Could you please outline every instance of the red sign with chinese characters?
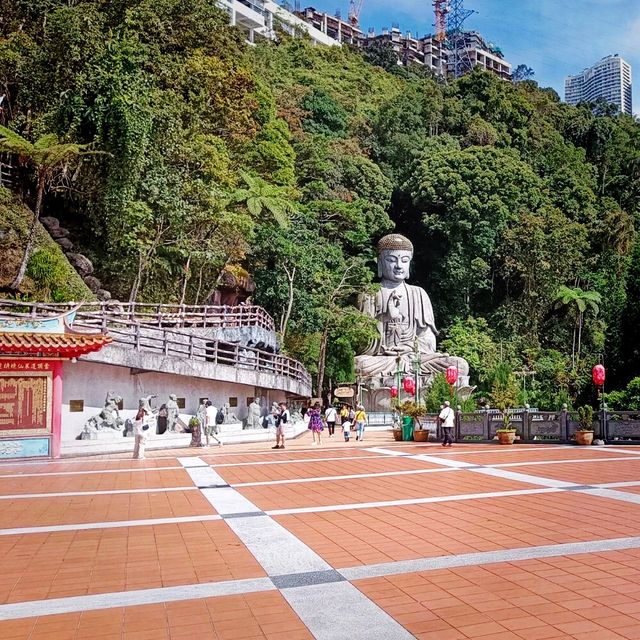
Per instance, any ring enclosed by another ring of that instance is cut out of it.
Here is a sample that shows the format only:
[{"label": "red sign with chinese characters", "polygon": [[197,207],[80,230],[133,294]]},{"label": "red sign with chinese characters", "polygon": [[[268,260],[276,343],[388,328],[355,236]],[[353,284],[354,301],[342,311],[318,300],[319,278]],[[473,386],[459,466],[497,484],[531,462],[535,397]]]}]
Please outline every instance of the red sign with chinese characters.
[{"label": "red sign with chinese characters", "polygon": [[48,376],[11,376],[1,375],[0,380],[0,430],[46,430],[48,426],[49,401],[48,386],[50,382]]}]

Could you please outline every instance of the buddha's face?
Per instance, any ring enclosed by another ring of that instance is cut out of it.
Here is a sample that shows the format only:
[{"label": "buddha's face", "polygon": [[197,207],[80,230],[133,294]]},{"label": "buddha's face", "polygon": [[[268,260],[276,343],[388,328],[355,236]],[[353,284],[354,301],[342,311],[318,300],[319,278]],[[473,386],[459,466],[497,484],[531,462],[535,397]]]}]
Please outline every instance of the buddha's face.
[{"label": "buddha's face", "polygon": [[379,260],[379,266],[383,280],[395,282],[401,282],[405,280],[409,277],[410,265],[412,257],[412,252],[407,250],[396,249],[392,250],[385,250],[380,253]]}]

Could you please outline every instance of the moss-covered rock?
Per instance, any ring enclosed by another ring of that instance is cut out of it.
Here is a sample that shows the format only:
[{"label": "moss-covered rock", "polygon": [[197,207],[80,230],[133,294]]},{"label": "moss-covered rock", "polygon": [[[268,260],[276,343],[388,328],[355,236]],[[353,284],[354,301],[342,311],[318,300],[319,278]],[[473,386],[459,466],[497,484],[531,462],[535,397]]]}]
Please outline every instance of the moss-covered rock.
[{"label": "moss-covered rock", "polygon": [[[40,223],[38,227],[35,246],[28,263],[26,275],[17,293],[23,298],[44,301],[64,302],[69,301],[92,301],[97,299],[68,261],[59,245],[55,242]],[[20,199],[5,188],[0,187],[0,256],[0,289],[6,292],[19,267],[33,217],[33,213]]]}]

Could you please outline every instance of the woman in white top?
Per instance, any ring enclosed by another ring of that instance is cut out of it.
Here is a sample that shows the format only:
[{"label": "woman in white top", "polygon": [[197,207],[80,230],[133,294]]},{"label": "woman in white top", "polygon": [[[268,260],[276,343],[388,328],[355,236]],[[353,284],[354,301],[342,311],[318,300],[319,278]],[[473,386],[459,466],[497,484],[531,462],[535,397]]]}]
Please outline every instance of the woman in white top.
[{"label": "woman in white top", "polygon": [[138,411],[134,420],[134,428],[135,442],[134,446],[133,459],[145,460],[145,451],[146,443],[149,433],[150,428],[149,424],[148,413],[142,406]]},{"label": "woman in white top", "polygon": [[453,440],[452,433],[454,425],[455,416],[455,412],[450,406],[450,402],[446,401],[443,408],[438,416],[440,421],[441,421],[443,433],[443,440],[442,447],[452,446]]}]

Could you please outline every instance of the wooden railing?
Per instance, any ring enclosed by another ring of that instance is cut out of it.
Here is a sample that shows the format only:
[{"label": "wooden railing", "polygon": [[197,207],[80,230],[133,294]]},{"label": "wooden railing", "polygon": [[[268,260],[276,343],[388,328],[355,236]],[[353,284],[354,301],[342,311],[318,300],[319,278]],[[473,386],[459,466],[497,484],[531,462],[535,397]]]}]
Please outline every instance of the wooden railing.
[{"label": "wooden railing", "polygon": [[[131,303],[104,301],[83,303],[76,316],[78,322],[105,330],[115,324],[120,324],[124,321],[132,321],[146,326],[163,328],[210,327],[216,328],[243,327],[260,327],[268,331],[275,331],[275,324],[271,317],[263,308],[256,305],[239,305],[235,306],[217,305],[186,305]],[[75,307],[74,303],[37,303],[6,300],[0,300],[0,314],[31,316],[43,316],[62,313]]]},{"label": "wooden railing", "polygon": [[[137,351],[160,354],[166,356],[199,361],[284,376],[310,387],[311,377],[302,364],[293,359],[266,351],[223,341],[206,339],[198,336],[169,329],[162,329],[142,326],[132,322],[128,327],[110,328],[108,333],[113,339],[115,345],[132,348]],[[84,323],[76,323],[79,327]]]},{"label": "wooden railing", "polygon": [[[115,345],[131,348],[137,351],[205,362],[279,375],[298,381],[310,389],[311,377],[302,364],[290,358],[263,350],[223,341],[210,339],[180,331],[182,327],[196,326],[218,327],[259,326],[267,329],[265,318],[272,323],[272,319],[259,307],[190,307],[189,309],[200,309],[201,323],[176,325],[178,318],[174,317],[175,322],[171,320],[172,314],[167,312],[171,305],[117,305],[124,307],[125,313],[100,312],[82,309],[77,315],[73,327],[78,328],[101,328],[111,336]],[[43,317],[47,315],[59,314],[71,308],[70,304],[30,303],[0,299],[0,315],[21,318]],[[154,313],[140,313],[139,307],[163,310],[161,317]],[[215,323],[204,311],[216,309],[217,314]],[[94,307],[103,308],[101,303],[89,303]],[[135,312],[132,318],[127,317],[126,311]],[[191,317],[195,319],[199,315],[193,311]]]}]

